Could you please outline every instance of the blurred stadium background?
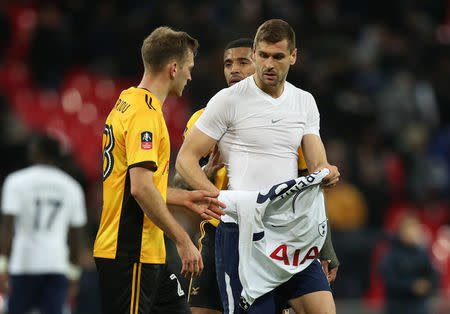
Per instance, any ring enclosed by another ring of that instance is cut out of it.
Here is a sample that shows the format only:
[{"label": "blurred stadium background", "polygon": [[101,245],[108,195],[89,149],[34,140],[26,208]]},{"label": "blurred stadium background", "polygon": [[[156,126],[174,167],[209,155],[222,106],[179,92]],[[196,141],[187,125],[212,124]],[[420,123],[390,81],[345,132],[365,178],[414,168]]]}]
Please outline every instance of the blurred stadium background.
[{"label": "blurred stadium background", "polygon": [[[25,149],[29,135],[39,131],[56,137],[64,144],[66,170],[82,183],[86,193],[89,219],[83,263],[86,272],[94,274],[90,250],[101,210],[101,138],[104,121],[121,90],[138,83],[142,74],[140,55],[141,40],[157,26],[166,25],[187,32],[201,42],[192,79],[181,99],[169,98],[163,107],[172,142],[172,163],[182,142],[181,135],[190,114],[206,105],[209,98],[225,86],[222,63],[223,48],[228,41],[241,37],[253,37],[258,25],[268,18],[280,17],[289,22],[296,32],[300,58],[287,77],[289,81],[314,94],[321,113],[321,133],[327,148],[329,161],[339,166],[342,178],[338,187],[328,193],[329,218],[332,225],[334,245],[341,262],[334,290],[338,313],[381,313],[385,299],[383,279],[380,275],[379,264],[385,253],[403,215],[412,211],[420,218],[425,244],[439,274],[439,289],[431,300],[433,313],[450,313],[450,22],[450,0],[361,1],[357,0],[254,0],[224,1],[176,0],[154,1],[139,0],[121,1],[66,0],[56,1],[2,1],[0,5],[0,139],[1,155],[0,182],[11,172],[27,165]],[[94,313],[95,305],[84,311],[77,303],[95,301],[95,283],[80,284],[80,293],[69,305],[75,313]],[[192,236],[197,237],[197,220],[191,216],[179,214]]]}]

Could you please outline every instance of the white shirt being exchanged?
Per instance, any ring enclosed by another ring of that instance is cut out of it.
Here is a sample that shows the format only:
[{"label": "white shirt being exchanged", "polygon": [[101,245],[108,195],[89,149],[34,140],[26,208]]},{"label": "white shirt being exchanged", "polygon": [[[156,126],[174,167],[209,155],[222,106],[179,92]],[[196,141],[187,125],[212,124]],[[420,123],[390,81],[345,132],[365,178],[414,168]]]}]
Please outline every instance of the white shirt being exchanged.
[{"label": "white shirt being exchanged", "polygon": [[14,232],[9,269],[9,274],[41,274],[45,273],[62,274],[67,273],[69,248],[67,242],[69,226],[80,227],[86,223],[86,212],[84,194],[80,184],[63,171],[55,167],[43,165],[35,165],[12,173],[5,180],[3,187],[1,208],[3,213],[15,216]]},{"label": "white shirt being exchanged", "polygon": [[310,175],[285,182],[274,186],[269,189],[259,192],[229,191],[221,191],[219,199],[227,205],[226,212],[239,223],[239,277],[243,287],[242,295],[250,306],[255,299],[272,290],[288,280],[295,274],[307,268],[316,258],[324,243],[327,231],[327,223],[325,205],[323,193],[319,185],[324,177],[329,174],[329,170],[325,168]]},{"label": "white shirt being exchanged", "polygon": [[[304,134],[314,134],[319,136],[319,125],[320,117],[315,100],[311,94],[294,86],[286,81],[282,95],[277,98],[273,98],[261,90],[255,83],[253,77],[248,77],[240,82],[217,93],[209,102],[205,111],[195,124],[200,131],[212,138],[219,141],[219,147],[227,170],[229,181],[228,190],[236,190],[257,191],[271,186],[277,183],[292,179],[297,177],[298,163],[298,151]],[[222,221],[232,221],[227,217],[223,217]]]}]

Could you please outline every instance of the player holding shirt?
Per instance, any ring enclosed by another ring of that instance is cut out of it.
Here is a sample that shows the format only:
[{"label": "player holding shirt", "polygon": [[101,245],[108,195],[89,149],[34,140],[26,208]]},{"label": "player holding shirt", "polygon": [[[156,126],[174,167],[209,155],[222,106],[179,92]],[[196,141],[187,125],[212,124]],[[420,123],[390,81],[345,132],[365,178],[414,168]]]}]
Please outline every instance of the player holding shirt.
[{"label": "player holding shirt", "polygon": [[[199,246],[205,267],[205,269],[199,277],[193,277],[191,280],[188,299],[193,313],[217,314],[223,311],[220,295],[218,290],[215,269],[215,238],[216,228],[219,222],[215,219],[202,221],[200,225],[201,236],[199,240]],[[225,47],[224,54],[224,75],[228,86],[231,86],[245,78],[255,73],[255,67],[252,58],[252,54],[253,40],[249,38],[241,38],[231,42]],[[205,165],[204,170],[207,176],[219,190],[227,190],[228,179],[225,167],[219,160],[220,156],[216,145],[214,151],[205,158],[201,158],[200,163],[201,167]],[[328,231],[326,243],[320,253],[320,258],[325,271],[328,272],[328,265],[330,262],[330,271],[329,282],[334,281],[339,263],[333,248],[331,240],[331,233]],[[188,121],[183,137],[187,135],[195,123],[205,111],[204,108],[195,112]],[[306,164],[301,147],[298,151],[298,175],[304,175],[307,171]],[[187,187],[177,173],[176,178],[176,183],[180,186]]]},{"label": "player holding shirt", "polygon": [[[258,29],[255,39],[254,55],[256,68],[256,74],[227,89],[222,90],[211,99],[204,113],[189,133],[179,153],[177,161],[177,170],[191,186],[217,192],[217,188],[207,179],[198,164],[198,160],[218,142],[228,173],[229,182],[228,187],[232,190],[259,190],[290,179],[297,177],[298,148],[302,145],[306,162],[311,172],[326,167],[330,169],[330,175],[326,177],[324,185],[331,187],[337,183],[339,174],[337,168],[328,164],[324,148],[319,135],[319,114],[313,96],[285,81],[289,68],[296,60],[295,35],[289,24],[280,20],[269,20]],[[225,312],[239,311],[238,305],[242,287],[237,272],[238,261],[237,246],[238,237],[237,226],[230,217],[224,216],[217,229],[216,242],[216,264],[220,289]],[[313,312],[319,308],[328,313],[335,313],[334,302],[325,276],[318,261],[288,282],[292,287],[286,290],[290,305],[298,312]],[[259,313],[263,313],[268,309],[262,304]]]},{"label": "player holding shirt", "polygon": [[[195,314],[213,314],[222,313],[223,309],[217,284],[216,276],[215,257],[215,238],[216,228],[219,223],[217,219],[203,220],[200,225],[201,236],[199,240],[199,248],[201,252],[205,268],[200,276],[191,278],[188,300],[191,306],[191,311]],[[228,86],[231,86],[249,76],[254,74],[255,68],[252,58],[252,54],[253,40],[249,38],[241,38],[231,42],[225,47],[224,54],[224,75]],[[204,169],[207,176],[219,190],[227,190],[228,179],[225,167],[219,160],[221,156],[216,146],[212,153],[199,161],[201,166],[206,165]],[[186,127],[183,137],[187,135],[194,124],[203,113],[205,109],[204,108],[195,112],[188,121]],[[305,161],[300,147],[299,152],[298,167],[299,171],[307,171]],[[176,185],[180,187],[186,187],[179,176],[176,176]]]},{"label": "player holding shirt", "polygon": [[159,27],[144,40],[141,51],[145,71],[139,86],[124,90],[107,118],[103,138],[103,208],[101,220],[94,247],[94,256],[99,275],[103,310],[104,313],[190,313],[184,293],[175,274],[170,273],[167,268],[163,232],[174,241],[182,263],[181,273],[198,275],[203,267],[201,256],[186,232],[167,209],[166,202],[177,205],[183,205],[207,219],[214,217],[219,218],[220,210],[215,213],[210,210],[211,204],[222,205],[214,198],[218,194],[201,191],[188,191],[167,189],[168,170],[170,151],[169,136],[162,112],[162,105],[168,95],[181,96],[184,87],[191,78],[191,71],[194,65],[194,58],[198,45],[197,41],[184,32],[177,32],[167,27]]}]

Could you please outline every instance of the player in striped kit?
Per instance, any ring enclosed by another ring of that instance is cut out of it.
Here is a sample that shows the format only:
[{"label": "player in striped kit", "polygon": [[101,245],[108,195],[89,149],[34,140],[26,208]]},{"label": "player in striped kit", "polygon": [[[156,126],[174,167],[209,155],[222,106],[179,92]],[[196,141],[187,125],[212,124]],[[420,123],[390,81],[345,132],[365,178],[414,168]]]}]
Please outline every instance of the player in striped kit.
[{"label": "player in striped kit", "polygon": [[184,32],[175,31],[167,27],[158,27],[144,40],[141,50],[144,67],[144,75],[139,85],[124,90],[106,120],[103,139],[103,205],[101,221],[94,246],[94,256],[99,275],[103,313],[190,313],[186,300],[186,295],[182,289],[175,274],[171,273],[168,268],[164,240],[164,233],[175,242],[182,264],[181,273],[198,275],[203,267],[201,256],[186,232],[168,210],[166,203],[185,206],[207,219],[214,217],[219,218],[220,213],[216,215],[209,211],[210,204],[220,205],[210,192],[176,190],[167,187],[170,146],[169,134],[163,117],[162,106],[168,95],[181,96],[184,87],[191,78],[191,71],[194,65],[194,58],[198,45],[197,41]]}]

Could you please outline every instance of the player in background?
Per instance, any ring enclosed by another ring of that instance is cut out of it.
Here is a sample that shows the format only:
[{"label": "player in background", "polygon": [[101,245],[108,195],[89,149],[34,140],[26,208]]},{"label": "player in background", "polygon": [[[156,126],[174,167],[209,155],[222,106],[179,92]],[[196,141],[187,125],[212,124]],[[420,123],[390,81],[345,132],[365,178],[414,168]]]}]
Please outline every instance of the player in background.
[{"label": "player in background", "polygon": [[[189,289],[188,300],[191,306],[191,310],[193,314],[217,314],[222,313],[223,309],[218,289],[216,277],[215,256],[215,240],[216,228],[219,223],[217,219],[203,220],[200,225],[201,236],[199,240],[199,247],[203,260],[205,268],[200,277],[192,277]],[[224,50],[224,76],[229,87],[254,74],[255,68],[252,57],[253,39],[249,38],[240,38],[227,44]],[[227,190],[228,180],[226,170],[220,157],[220,153],[216,145],[211,153],[201,159],[200,164],[209,180],[220,190]],[[334,282],[339,263],[333,248],[331,240],[331,232],[328,232],[326,243],[320,253],[320,257],[322,265],[327,273],[329,282]],[[194,124],[203,113],[205,108],[195,111],[187,123],[183,138],[187,135]],[[301,147],[298,151],[298,176],[305,175],[307,172],[306,164]],[[181,177],[176,173],[174,182],[177,187],[190,188]],[[327,271],[330,264],[330,272]]]},{"label": "player in background", "polygon": [[185,32],[178,32],[166,27],[158,27],[143,42],[141,50],[144,69],[143,78],[137,87],[131,87],[121,93],[118,100],[106,120],[103,138],[103,207],[101,220],[94,247],[94,256],[99,275],[103,313],[190,313],[185,294],[180,285],[176,276],[168,271],[163,233],[174,241],[182,263],[181,273],[199,275],[203,268],[201,255],[185,231],[168,210],[166,203],[185,206],[207,219],[217,218],[224,212],[212,206],[222,205],[214,198],[219,194],[214,192],[167,189],[168,169],[170,153],[170,145],[169,136],[162,112],[162,105],[169,94],[180,97],[186,84],[191,78],[191,71],[194,65],[194,57],[199,43]]},{"label": "player in background", "polygon": [[3,186],[1,207],[2,211],[0,238],[0,285],[2,292],[9,293],[8,313],[27,313],[35,308],[46,314],[62,314],[68,291],[68,279],[76,281],[80,273],[78,258],[79,240],[82,228],[86,222],[86,213],[84,193],[79,183],[66,173],[57,167],[60,154],[60,147],[58,141],[45,136],[39,136],[30,140],[29,155],[32,165],[7,176]]},{"label": "player in background", "polygon": [[[319,114],[313,96],[285,81],[290,66],[296,62],[295,34],[290,25],[281,20],[269,20],[260,27],[256,35],[253,53],[257,72],[252,76],[227,89],[222,90],[211,99],[205,111],[190,132],[182,146],[178,155],[176,167],[181,176],[193,187],[215,191],[219,190],[208,179],[197,162],[218,143],[227,168],[229,181],[228,187],[232,190],[258,190],[297,177],[298,149],[301,145],[309,171],[312,172],[327,167],[331,172],[325,179],[324,187],[333,187],[338,181],[339,173],[336,167],[328,164],[324,147],[319,135]],[[230,216],[224,215],[217,229],[216,240],[216,258],[217,276],[225,312],[237,312],[242,287],[240,283],[237,269],[239,259],[237,250],[238,230],[236,223]],[[319,262],[315,260],[308,268],[293,277],[279,296],[279,304],[287,300],[297,313],[315,313],[319,310],[328,313],[335,313],[335,308],[328,282]],[[270,309],[265,301],[271,302],[271,295],[258,304],[259,308],[252,308],[254,313],[270,313]]]}]

